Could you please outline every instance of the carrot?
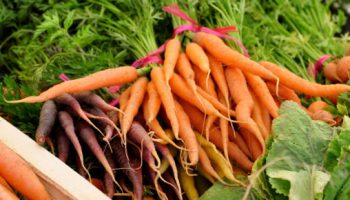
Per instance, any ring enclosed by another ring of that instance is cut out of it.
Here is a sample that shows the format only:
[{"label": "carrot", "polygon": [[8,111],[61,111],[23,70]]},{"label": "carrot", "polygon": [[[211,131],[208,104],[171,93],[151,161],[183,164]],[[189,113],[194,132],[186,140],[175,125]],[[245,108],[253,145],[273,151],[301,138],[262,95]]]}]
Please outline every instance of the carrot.
[{"label": "carrot", "polygon": [[222,175],[226,177],[226,178],[239,184],[244,185],[244,184],[235,178],[232,172],[232,168],[230,163],[229,160],[225,160],[224,156],[217,150],[214,144],[206,140],[198,133],[196,133],[196,137],[198,141],[207,155],[210,160],[214,162],[212,162],[214,168],[216,167],[215,171],[220,172],[222,172]]},{"label": "carrot", "polygon": [[[194,93],[189,89],[184,81],[178,74],[174,73],[171,79],[170,80],[170,86],[173,92],[182,99],[193,105],[199,109],[203,112],[209,115],[215,115],[219,117],[225,117],[219,112],[218,111],[205,97],[200,99],[196,98],[192,98],[194,97]],[[221,105],[219,109],[224,111],[222,112],[227,112],[227,108],[226,107],[216,100],[217,105]],[[203,96],[202,92],[203,93],[206,93],[207,96],[212,97],[209,95],[200,88],[198,86],[197,90],[199,94]],[[234,112],[231,112],[232,115],[234,115]]]},{"label": "carrot", "polygon": [[317,111],[322,110],[326,107],[329,106],[327,103],[321,100],[316,100],[318,101],[315,101],[309,105],[308,110],[312,113],[316,112]]},{"label": "carrot", "polygon": [[[224,155],[227,160],[229,160],[228,151],[228,147],[229,137],[229,133],[228,128],[229,130],[229,125],[227,121],[221,118],[219,120],[219,124],[222,138],[223,148]],[[225,99],[221,93],[219,93],[219,99],[221,103],[225,103]]]},{"label": "carrot", "polygon": [[128,99],[129,101],[131,91],[131,87],[129,87],[120,95],[119,100],[119,107],[121,111],[120,113],[119,111],[119,117],[118,115],[119,122],[120,124],[123,118],[123,114],[127,105]]},{"label": "carrot", "polygon": [[219,61],[230,67],[236,67],[240,69],[245,72],[249,72],[253,74],[261,77],[268,80],[276,80],[276,76],[268,70],[264,69],[261,65],[254,61],[248,58],[226,45],[223,40],[218,37],[214,35],[202,32],[197,32],[192,39],[201,46],[214,57]]},{"label": "carrot", "polygon": [[271,120],[272,120],[270,115],[267,109],[264,107],[260,105],[261,109],[262,118],[264,125],[266,129],[270,136],[271,130],[271,123],[272,125]]},{"label": "carrot", "polygon": [[28,199],[47,200],[52,199],[48,193],[43,185],[37,176],[26,162],[13,151],[0,141],[0,176],[4,178],[15,190],[19,192]]},{"label": "carrot", "polygon": [[82,121],[81,121],[79,122],[78,123],[78,132],[77,132],[80,139],[87,144],[88,147],[95,156],[99,161],[105,169],[110,175],[113,179],[115,181],[114,173],[113,173],[112,169],[107,160],[105,156],[101,147],[98,142],[94,132],[93,129],[90,128],[90,126]]},{"label": "carrot", "polygon": [[326,79],[327,79],[332,82],[339,82],[341,81],[337,74],[337,64],[335,62],[331,62],[327,64],[323,69],[323,73]]},{"label": "carrot", "polygon": [[245,76],[247,80],[248,84],[251,88],[256,96],[261,102],[263,106],[267,108],[272,117],[275,118],[278,116],[278,111],[277,113],[278,107],[274,101],[274,100],[265,82],[259,77],[250,73],[245,73]]},{"label": "carrot", "polygon": [[199,199],[199,195],[197,190],[195,184],[193,176],[191,176],[187,175],[186,171],[182,168],[180,168],[179,173],[180,182],[184,191],[185,194],[188,200],[195,200]]},{"label": "carrot", "polygon": [[57,134],[57,144],[58,154],[58,158],[65,163],[67,162],[69,155],[70,148],[70,144],[69,140],[66,135],[60,127],[57,131],[56,136]]},{"label": "carrot", "polygon": [[123,117],[121,120],[121,126],[122,134],[124,137],[124,142],[126,142],[126,135],[131,126],[135,116],[136,116],[141,105],[145,94],[146,92],[148,81],[146,77],[140,77],[131,87],[130,97],[126,106],[125,109]]},{"label": "carrot", "polygon": [[199,147],[199,162],[205,172],[209,174],[209,175],[213,177],[220,182],[225,184],[225,183],[217,173],[211,164],[210,160],[208,156],[205,151],[204,151],[202,147]]},{"label": "carrot", "polygon": [[258,140],[264,153],[265,150],[265,144],[264,139],[255,121],[251,118],[251,114],[253,109],[254,104],[253,99],[251,95],[247,86],[245,78],[243,74],[239,69],[235,68],[227,68],[225,71],[226,79],[228,83],[230,93],[236,103],[236,117],[238,122],[240,126],[245,128],[252,132]]},{"label": "carrot", "polygon": [[117,126],[116,127],[115,122],[110,119],[106,113],[97,107],[90,107],[92,108],[87,108],[87,111],[89,111],[84,113],[90,118],[95,119],[96,119],[100,121],[102,126],[105,128],[108,126],[110,126],[116,130],[119,130]]},{"label": "carrot", "polygon": [[46,137],[51,131],[56,119],[57,113],[57,108],[55,104],[52,100],[47,100],[43,105],[40,114],[39,120],[39,124],[35,134],[35,138],[37,143],[41,145],[45,143],[46,139]]},{"label": "carrot", "polygon": [[186,54],[190,61],[197,66],[198,66],[201,71],[207,74],[210,73],[209,60],[206,54],[202,48],[202,47],[195,43],[192,42],[186,45]]},{"label": "carrot", "polygon": [[[205,121],[205,128],[204,130],[206,139],[209,139],[210,130],[214,123],[216,122],[218,117],[214,115],[209,115],[207,119]],[[219,120],[221,123],[221,118]]]},{"label": "carrot", "polygon": [[165,82],[167,85],[174,71],[175,66],[179,55],[180,54],[181,44],[178,38],[176,36],[175,38],[168,40],[165,47],[164,56],[164,65],[163,63],[164,77]]},{"label": "carrot", "polygon": [[[180,102],[187,114],[190,119],[193,128],[202,134],[203,129],[204,115],[198,109],[183,101]],[[228,150],[230,159],[235,160],[243,169],[247,170],[251,170],[253,164],[247,157],[239,148],[235,143],[229,142],[228,145]],[[213,143],[221,150],[223,150],[223,146],[221,134],[219,130],[215,128],[211,128],[209,140]]]},{"label": "carrot", "polygon": [[4,185],[0,184],[0,199],[5,200],[19,200],[19,198],[17,197],[13,191],[11,191],[6,187]]},{"label": "carrot", "polygon": [[[115,191],[114,183],[113,178],[107,171],[104,174],[104,183],[106,191],[106,195],[111,198],[113,198]],[[115,161],[111,150],[107,149],[104,152],[104,153],[109,164],[112,169],[113,170],[117,168],[116,162]],[[117,186],[122,190],[121,186],[118,184]]]},{"label": "carrot", "polygon": [[[167,135],[159,123],[157,119],[158,118],[155,118],[149,122],[147,122],[147,125],[150,129],[154,131],[154,133],[161,139],[165,141],[163,142],[169,143],[176,147],[178,146],[167,136]],[[146,108],[150,105],[149,101],[149,97],[147,95],[144,99],[144,102],[142,106],[143,110],[143,113],[145,120],[149,119],[149,111],[150,109]]]},{"label": "carrot", "polygon": [[151,77],[152,81],[155,85],[158,93],[159,94],[167,116],[169,120],[174,133],[175,137],[178,138],[179,132],[179,124],[178,120],[176,116],[174,99],[171,92],[169,87],[166,87],[166,84],[164,76],[160,67],[154,67],[151,72]]},{"label": "carrot", "polygon": [[85,168],[84,163],[83,153],[81,145],[75,132],[75,128],[73,122],[73,120],[69,113],[65,111],[59,111],[58,115],[60,124],[68,138],[73,145],[75,149],[79,159],[80,163],[85,171],[86,171],[89,177],[90,177],[88,170]]},{"label": "carrot", "polygon": [[119,109],[109,104],[105,101],[98,95],[90,92],[81,92],[83,93],[73,94],[73,96],[79,101],[85,103],[91,106],[96,107],[100,109],[105,112],[114,111],[119,111]]},{"label": "carrot", "polygon": [[229,139],[231,142],[235,143],[244,154],[250,158],[251,156],[249,149],[246,143],[242,137],[239,133],[235,133],[233,127],[232,127],[228,129],[228,133]]},{"label": "carrot", "polygon": [[181,52],[179,56],[175,67],[176,72],[184,79],[187,84],[195,94],[197,97],[196,90],[197,86],[195,82],[195,74],[193,70],[190,62],[188,59],[188,58],[185,53]]},{"label": "carrot", "polygon": [[212,75],[219,90],[222,94],[224,97],[226,104],[226,105],[229,109],[230,106],[229,99],[229,92],[225,76],[223,67],[221,63],[216,60],[213,56],[209,55],[208,55],[211,72]]},{"label": "carrot", "polygon": [[14,193],[13,189],[11,187],[4,178],[0,176],[0,185],[1,185],[7,189],[11,192]]},{"label": "carrot", "polygon": [[111,141],[112,148],[115,155],[116,161],[121,168],[122,168],[124,173],[126,174],[133,185],[133,199],[136,200],[140,200],[142,199],[143,189],[143,184],[142,171],[139,167],[138,169],[139,163],[139,161],[133,156],[128,156],[126,151],[122,144],[120,139],[119,138],[115,138],[115,139]]},{"label": "carrot", "polygon": [[206,91],[208,94],[213,95],[217,99],[216,91],[215,86],[215,84],[213,80],[209,74],[209,76],[200,70],[198,66],[194,65],[193,64],[193,68],[195,75],[195,81],[199,87]]},{"label": "carrot", "polygon": [[172,169],[173,173],[173,177],[175,181],[177,188],[178,193],[177,193],[180,198],[182,193],[181,191],[181,187],[178,175],[178,171],[175,160],[174,159],[174,155],[172,155],[169,149],[166,145],[161,145],[163,144],[156,143],[156,147],[157,149],[168,162],[170,166]]},{"label": "carrot", "polygon": [[[256,123],[258,126],[261,133],[265,140],[266,140],[269,134],[268,130],[267,129],[263,120],[262,115],[260,104],[260,103],[264,105],[261,105],[266,107],[264,108],[268,108],[261,102],[263,101],[258,101],[258,98],[257,97],[253,91],[250,91],[252,97],[254,102],[254,104],[252,112],[252,118]],[[259,99],[259,100],[263,100],[261,99]],[[274,102],[273,98],[272,99]]]},{"label": "carrot", "polygon": [[[118,114],[115,112],[112,111],[107,114],[109,119],[111,120],[114,125],[114,126],[110,125],[106,125],[104,131],[105,129],[105,137],[104,135],[103,140],[107,142],[108,143],[111,139],[114,133],[115,126],[115,125],[118,121],[119,120],[118,118]],[[120,131],[118,128],[117,130],[120,135]]]},{"label": "carrot", "polygon": [[149,110],[148,111],[149,114],[147,120],[145,117],[146,122],[148,123],[154,119],[155,119],[160,109],[161,103],[161,101],[159,95],[153,82],[151,81],[150,81],[147,87],[147,92],[149,100],[148,101],[148,106],[147,106]]},{"label": "carrot", "polygon": [[135,121],[133,122],[132,122],[128,135],[128,139],[129,139],[134,142],[135,142],[140,145],[143,146],[148,149],[157,161],[158,163],[158,168],[160,165],[160,159],[157,152],[151,137],[149,136],[147,132],[144,128],[139,122]]},{"label": "carrot", "polygon": [[280,83],[278,86],[278,90],[277,89],[276,84],[268,81],[266,84],[271,94],[273,95],[277,94],[277,91],[278,91],[278,98],[282,100],[282,101],[286,100],[290,100],[295,102],[300,105],[301,105],[301,101],[297,94],[296,94],[294,90],[291,89]]},{"label": "carrot", "polygon": [[106,193],[104,184],[103,184],[102,180],[101,180],[97,178],[93,178],[90,180],[88,181],[97,188],[104,193]]},{"label": "carrot", "polygon": [[180,127],[179,131],[179,135],[180,137],[183,141],[189,157],[190,163],[187,164],[191,166],[196,165],[198,162],[198,143],[197,143],[195,135],[191,126],[191,123],[189,118],[185,112],[182,106],[176,101],[175,100],[176,113],[177,119],[178,117]]},{"label": "carrot", "polygon": [[[213,97],[206,92],[202,89],[201,88],[197,88],[198,93],[205,99],[209,102],[217,109],[222,113],[227,113],[229,108],[224,106],[223,104]],[[236,116],[236,112],[232,110],[229,110],[230,117],[231,116]]]},{"label": "carrot", "polygon": [[32,103],[43,102],[56,97],[65,93],[77,93],[89,91],[97,89],[114,85],[120,85],[134,81],[137,77],[137,73],[135,67],[125,66],[123,67],[113,68],[100,71],[94,73],[82,78],[71,80],[65,81],[55,85],[47,90],[43,92],[38,96],[30,96],[20,100],[7,101],[5,102],[12,103]]},{"label": "carrot", "polygon": [[337,95],[341,93],[346,92],[350,90],[350,85],[340,84],[323,85],[311,82],[302,78],[287,70],[287,69],[270,62],[265,61],[261,61],[260,64],[272,72],[277,76],[279,77],[281,83],[293,90],[297,92],[299,92],[312,96],[328,96]]},{"label": "carrot", "polygon": [[86,114],[81,107],[78,101],[71,95],[67,93],[65,93],[61,95],[56,97],[54,100],[57,104],[63,104],[68,106],[77,114],[83,119],[87,122],[102,134],[102,133],[90,120]]},{"label": "carrot", "polygon": [[249,149],[254,160],[256,160],[263,154],[262,149],[259,142],[255,136],[250,132],[246,129],[245,128],[241,128],[240,131],[245,141],[247,142],[248,146]]},{"label": "carrot", "polygon": [[345,56],[338,60],[336,70],[338,76],[340,80],[344,83],[348,81],[349,79],[350,62],[350,56]]}]

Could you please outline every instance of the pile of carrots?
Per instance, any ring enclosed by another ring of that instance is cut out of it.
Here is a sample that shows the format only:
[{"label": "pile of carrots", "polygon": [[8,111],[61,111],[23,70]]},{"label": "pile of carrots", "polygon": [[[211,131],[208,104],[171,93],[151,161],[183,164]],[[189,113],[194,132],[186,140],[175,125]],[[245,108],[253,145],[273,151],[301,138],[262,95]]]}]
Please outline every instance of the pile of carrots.
[{"label": "pile of carrots", "polygon": [[9,200],[19,200],[19,194],[23,196],[27,199],[50,200],[51,198],[49,194],[46,189],[32,169],[23,159],[10,149],[4,144],[0,142],[0,195],[0,199]]},{"label": "pile of carrots", "polygon": [[[119,107],[104,111],[115,113],[110,116],[99,116],[95,113],[70,108],[85,121],[78,123],[78,129],[87,129],[92,125],[97,133],[100,128],[94,125],[89,119],[109,119],[115,124],[109,126],[114,130],[112,136],[103,131],[105,144],[110,147],[115,160],[123,161],[128,160],[127,165],[119,162],[133,185],[133,198],[142,199],[142,188],[139,188],[141,178],[133,178],[129,173],[140,174],[143,159],[147,165],[142,167],[143,171],[149,169],[148,175],[155,177],[156,182],[151,183],[161,198],[167,197],[165,187],[171,186],[176,192],[178,198],[182,199],[182,189],[189,200],[198,198],[193,175],[200,174],[211,181],[219,181],[229,185],[235,183],[246,185],[232,176],[238,167],[247,173],[252,169],[253,164],[265,151],[265,142],[271,134],[271,124],[273,119],[277,117],[280,104],[286,100],[294,101],[303,107],[298,95],[303,94],[308,96],[335,99],[341,93],[350,91],[350,86],[343,84],[322,85],[303,79],[277,64],[266,61],[254,61],[229,46],[220,38],[208,33],[198,32],[191,35],[191,42],[183,45],[177,37],[167,40],[163,57],[164,61],[163,65],[153,65],[148,77],[138,76],[135,68],[126,66],[98,72],[83,78],[67,81],[56,85],[37,96],[26,97],[9,103],[28,103],[56,101],[68,105],[61,97],[69,95],[79,101],[79,95],[84,96],[88,92],[103,87],[133,83],[121,93],[119,99]],[[333,116],[326,116],[320,111],[325,107],[324,102],[305,109],[312,118],[333,123]],[[65,111],[60,111],[59,116],[62,127],[68,132],[64,124]],[[123,191],[129,191],[123,181],[117,182]],[[111,161],[106,171],[114,168]],[[79,133],[80,137],[89,133]],[[113,179],[114,173],[109,173]],[[172,174],[168,169],[170,165]]]}]

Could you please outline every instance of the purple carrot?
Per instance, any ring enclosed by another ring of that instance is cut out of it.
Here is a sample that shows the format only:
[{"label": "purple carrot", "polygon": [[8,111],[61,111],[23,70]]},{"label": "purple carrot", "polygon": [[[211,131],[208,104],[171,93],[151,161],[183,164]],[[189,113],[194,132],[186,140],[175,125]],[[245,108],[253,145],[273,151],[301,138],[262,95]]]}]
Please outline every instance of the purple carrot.
[{"label": "purple carrot", "polygon": [[178,189],[178,196],[181,196],[181,188],[179,179],[178,174],[178,172],[175,160],[174,161],[174,157],[171,153],[167,146],[163,144],[157,143],[155,143],[157,150],[161,153],[164,158],[168,160],[169,164],[170,165],[172,169],[175,182]]},{"label": "purple carrot", "polygon": [[[113,198],[115,191],[115,189],[113,179],[108,172],[105,172],[104,175],[104,183],[106,191],[107,196],[111,198]],[[108,149],[106,149],[105,152],[104,152],[108,162],[112,169],[116,169],[117,166],[113,157],[112,152]],[[117,184],[120,189],[122,190],[121,186],[118,184]]]},{"label": "purple carrot", "polygon": [[[177,195],[177,196],[179,199],[183,199],[181,194],[181,190],[179,189],[175,180],[173,176],[169,174],[171,173],[167,172],[169,171],[165,171],[163,175],[163,178],[168,182],[167,185],[169,185]],[[169,194],[168,196],[170,196]]]},{"label": "purple carrot", "polygon": [[102,133],[90,120],[86,115],[82,108],[81,107],[79,103],[72,95],[65,93],[55,98],[54,101],[59,104],[63,104],[68,106],[74,110],[78,115],[92,126],[102,134]]},{"label": "purple carrot", "polygon": [[58,154],[58,158],[65,163],[67,162],[69,155],[70,148],[70,144],[69,140],[66,135],[63,131],[62,129],[58,129],[57,133],[56,131],[57,137],[57,142]]},{"label": "purple carrot", "polygon": [[96,94],[88,92],[83,92],[85,93],[74,94],[74,97],[79,101],[83,102],[92,106],[97,107],[105,112],[112,111],[116,111],[120,112],[121,111],[117,108],[109,104]]},{"label": "purple carrot", "polygon": [[[106,126],[105,129],[105,135],[103,139],[104,141],[109,142],[114,134],[115,133],[113,127],[111,126]],[[118,113],[117,113],[113,111],[108,113],[109,118],[111,119],[114,124],[117,124],[118,120]],[[121,130],[117,130],[116,134],[121,134],[120,131]]]},{"label": "purple carrot", "polygon": [[40,113],[39,122],[38,128],[36,129],[35,138],[37,143],[41,145],[42,145],[46,142],[46,138],[51,132],[56,119],[57,113],[57,107],[54,101],[50,100],[47,100],[43,105]]},{"label": "purple carrot", "polygon": [[96,138],[94,130],[85,122],[83,121],[79,121],[78,124],[78,135],[81,140],[86,143],[88,147],[91,151],[96,157],[100,162],[108,173],[112,176],[114,182],[115,181],[116,183],[115,178],[112,169],[107,160],[101,147]]},{"label": "purple carrot", "polygon": [[142,200],[143,188],[142,168],[137,169],[139,165],[140,161],[136,158],[132,156],[129,157],[129,161],[125,149],[125,148],[122,144],[120,139],[119,138],[115,138],[112,142],[112,146],[115,157],[118,164],[122,169],[123,167],[123,171],[132,183],[133,185],[133,199],[138,200]]},{"label": "purple carrot", "polygon": [[88,117],[98,119],[104,127],[109,126],[118,130],[117,126],[116,128],[116,123],[110,119],[108,115],[104,113],[101,109],[97,108],[89,108],[85,113]]},{"label": "purple carrot", "polygon": [[85,167],[83,167],[83,166],[78,155],[78,154],[75,153],[74,155],[75,155],[76,166],[76,170],[78,173],[79,174],[83,177],[86,178],[87,175]]},{"label": "purple carrot", "polygon": [[160,159],[156,150],[154,143],[152,139],[142,125],[136,121],[134,121],[131,126],[127,135],[128,139],[138,144],[142,147],[144,146],[144,147],[148,149],[157,161],[158,165],[157,166],[158,169],[160,165]]},{"label": "purple carrot", "polygon": [[72,117],[70,116],[68,112],[64,111],[60,111],[58,115],[61,126],[69,139],[73,145],[77,153],[82,166],[89,176],[90,178],[90,175],[87,169],[85,168],[84,163],[82,147],[81,146],[77,136],[74,130],[75,128],[74,126]]}]

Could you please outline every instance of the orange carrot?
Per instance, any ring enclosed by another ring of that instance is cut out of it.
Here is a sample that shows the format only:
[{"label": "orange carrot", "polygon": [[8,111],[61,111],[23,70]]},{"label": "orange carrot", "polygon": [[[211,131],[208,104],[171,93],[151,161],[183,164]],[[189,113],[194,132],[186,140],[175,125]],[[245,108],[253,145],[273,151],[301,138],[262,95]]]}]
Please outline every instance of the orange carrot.
[{"label": "orange carrot", "polygon": [[233,128],[232,127],[230,128],[229,126],[228,133],[229,141],[235,143],[240,149],[243,153],[249,157],[251,157],[251,156],[248,146],[240,134],[241,133],[235,133]]},{"label": "orange carrot", "polygon": [[271,94],[270,93],[268,88],[264,81],[259,77],[250,73],[245,73],[245,76],[247,80],[248,84],[254,92],[256,96],[261,102],[263,106],[267,108],[273,118],[276,118],[278,115],[278,111],[277,113],[278,108]]},{"label": "orange carrot", "polygon": [[209,140],[209,136],[210,130],[213,125],[217,119],[218,117],[214,115],[209,115],[207,119],[205,121],[205,136],[207,140]]},{"label": "orange carrot", "polygon": [[[251,90],[251,95],[253,99],[254,103],[254,104],[252,112],[252,118],[256,123],[258,125],[259,129],[263,136],[265,140],[266,140],[269,134],[268,130],[267,129],[263,120],[262,115],[260,104],[261,101],[259,101],[258,102],[258,98],[254,95],[256,94],[252,91]],[[266,107],[264,108],[268,108],[264,105],[266,104],[261,105]],[[272,97],[273,103],[274,101]],[[262,100],[263,99],[259,99],[260,100]]]},{"label": "orange carrot", "polygon": [[243,137],[247,144],[252,156],[254,160],[254,161],[258,159],[263,153],[259,142],[255,136],[251,132],[244,128],[241,128],[240,131]]},{"label": "orange carrot", "polygon": [[175,68],[179,75],[181,75],[193,92],[196,94],[196,90],[197,86],[195,82],[195,74],[193,70],[190,62],[187,57],[185,53],[181,52],[179,56]]},{"label": "orange carrot", "polygon": [[198,66],[194,65],[193,64],[193,68],[195,75],[195,81],[199,87],[206,91],[207,91],[208,94],[213,95],[217,99],[216,91],[215,86],[215,84],[210,75],[208,75],[201,71]]},{"label": "orange carrot", "polygon": [[268,80],[276,80],[276,76],[268,70],[264,69],[261,65],[254,61],[248,58],[226,45],[223,40],[218,37],[214,35],[202,32],[198,32],[193,36],[193,41],[197,43],[201,46],[214,57],[220,62],[224,63],[230,67],[235,67],[239,68],[243,71],[252,73],[261,77]]},{"label": "orange carrot", "polygon": [[0,142],[0,176],[4,178],[15,190],[19,192],[24,196],[29,199],[43,200],[47,200],[51,199],[50,196],[41,182],[37,176],[26,162],[13,151],[4,144]]},{"label": "orange carrot", "polygon": [[222,94],[224,97],[226,104],[226,105],[229,109],[230,106],[229,101],[229,93],[224,72],[224,69],[221,63],[216,60],[215,58],[210,55],[208,55],[211,72],[212,75],[219,90]]},{"label": "orange carrot", "polygon": [[116,68],[108,69],[94,73],[82,78],[66,81],[60,83],[55,85],[47,90],[43,92],[38,96],[30,96],[20,100],[7,101],[5,102],[12,103],[32,103],[43,102],[56,97],[65,93],[77,93],[89,91],[97,89],[114,85],[120,85],[134,81],[137,77],[137,73],[135,67],[125,66]]},{"label": "orange carrot", "polygon": [[210,158],[208,156],[204,149],[200,146],[199,147],[199,162],[203,168],[204,172],[205,171],[211,176],[223,183],[225,183],[224,182],[218,174],[214,168],[211,164]]},{"label": "orange carrot", "polygon": [[121,126],[122,134],[124,137],[124,142],[126,142],[126,135],[131,126],[132,123],[135,116],[136,116],[141,105],[145,94],[147,89],[148,79],[145,77],[141,77],[131,86],[130,97],[126,106],[125,109],[123,117],[121,121]]},{"label": "orange carrot", "polygon": [[166,87],[165,77],[164,76],[162,72],[162,69],[158,67],[154,67],[151,72],[151,77],[152,81],[154,84],[160,97],[161,101],[163,105],[167,116],[170,121],[171,126],[173,130],[175,137],[178,138],[179,134],[179,123],[176,115],[175,108],[175,102],[169,87]]},{"label": "orange carrot", "polygon": [[[198,109],[187,103],[183,101],[180,102],[187,114],[190,119],[191,123],[195,130],[199,132],[203,135],[204,114],[199,111]],[[229,142],[228,144],[228,148],[229,158],[232,160],[236,161],[243,169],[247,170],[251,170],[253,164],[248,158],[240,149],[235,143]],[[219,129],[215,128],[212,128],[210,134],[209,140],[214,144],[221,150],[223,150],[223,144],[221,138],[222,138]]]},{"label": "orange carrot", "polygon": [[119,114],[118,119],[120,120],[119,122],[120,124],[123,122],[121,122],[123,118],[123,114],[127,105],[128,99],[129,101],[131,91],[131,87],[129,87],[120,95],[119,100],[119,107],[121,111],[120,113],[119,111]]},{"label": "orange carrot", "polygon": [[156,118],[157,115],[160,109],[161,103],[161,101],[154,84],[152,81],[150,81],[147,87],[147,92],[149,100],[148,101],[148,114],[149,114],[147,119],[145,119],[147,123],[148,122],[149,122]]},{"label": "orange carrot", "polygon": [[263,123],[264,121],[264,125],[268,133],[269,136],[271,132],[271,123],[272,125],[271,120],[272,120],[270,115],[267,109],[263,106],[262,107],[260,103],[261,112],[262,116]]},{"label": "orange carrot", "polygon": [[337,73],[338,76],[343,83],[347,82],[349,80],[350,66],[350,56],[345,56],[338,60],[336,69]]},{"label": "orange carrot", "polygon": [[[301,105],[301,101],[297,94],[296,94],[294,90],[291,89],[280,83],[278,87],[278,98],[282,100],[282,101],[286,100],[290,100],[295,102]],[[277,92],[276,88],[276,84],[271,82],[267,82],[266,84],[270,92],[273,96],[275,96]]]},{"label": "orange carrot", "polygon": [[323,73],[326,79],[327,79],[332,82],[339,82],[342,80],[338,77],[337,72],[337,64],[335,62],[331,62],[327,64],[323,69]]},{"label": "orange carrot", "polygon": [[199,146],[197,142],[195,134],[191,126],[191,123],[189,118],[181,105],[176,100],[175,102],[176,110],[176,114],[179,121],[180,126],[179,135],[180,137],[183,141],[189,157],[190,163],[187,164],[189,165],[195,165],[198,163],[199,151]]},{"label": "orange carrot", "polygon": [[260,64],[264,66],[264,67],[272,72],[277,76],[279,77],[281,83],[293,90],[297,92],[299,92],[312,96],[328,96],[337,95],[344,92],[350,91],[350,85],[340,84],[323,85],[311,82],[302,78],[282,67],[270,62],[265,61],[261,61]]},{"label": "orange carrot", "polygon": [[[158,118],[155,118],[149,122],[147,122],[147,125],[151,128],[149,129],[153,130],[156,135],[161,139],[168,143],[172,144],[173,146],[177,146],[167,135],[159,123],[157,119]],[[144,98],[144,102],[142,105],[144,118],[146,121],[149,117],[149,111],[150,109],[146,108],[150,105],[149,100],[149,96],[147,96]]]},{"label": "orange carrot", "polygon": [[[225,106],[220,102],[212,96],[210,95],[201,88],[198,87],[197,90],[200,95],[206,100],[211,103],[214,107],[222,113],[227,113],[229,108],[228,108]],[[230,117],[231,116],[236,116],[236,112],[232,110],[229,110]]]},{"label": "orange carrot", "polygon": [[[194,94],[187,86],[185,82],[178,74],[174,73],[169,83],[173,93],[174,93],[182,99],[186,100],[187,101],[191,104],[195,106],[208,115],[212,115],[221,116],[221,114],[215,109],[213,105],[203,98],[202,99],[194,98]],[[223,106],[225,111],[227,111],[227,109]],[[197,88],[198,92],[200,91],[199,88]]]},{"label": "orange carrot", "polygon": [[0,185],[4,186],[5,188],[12,192],[14,192],[12,188],[11,187],[4,178],[0,176]]},{"label": "orange carrot", "polygon": [[265,150],[265,144],[264,139],[255,121],[251,118],[251,114],[253,109],[254,103],[253,99],[250,93],[244,76],[241,70],[237,68],[227,68],[225,71],[226,79],[228,83],[230,93],[236,103],[236,117],[240,126],[248,130],[253,133],[258,140],[264,153]]},{"label": "orange carrot", "polygon": [[[228,151],[229,133],[228,128],[229,130],[229,125],[227,121],[224,119],[220,118],[219,124],[222,138],[223,148],[224,155],[227,160],[229,160]],[[219,95],[219,99],[221,103],[225,103],[225,99],[223,95],[220,92]]]},{"label": "orange carrot", "polygon": [[327,103],[321,100],[316,100],[318,101],[315,101],[309,105],[308,110],[312,113],[316,112],[317,111],[322,110],[326,107],[329,106]]},{"label": "orange carrot", "polygon": [[191,62],[197,66],[198,66],[200,70],[206,74],[207,74],[210,72],[209,61],[207,56],[202,47],[195,43],[192,43],[192,42],[186,45],[186,54]]},{"label": "orange carrot", "polygon": [[0,184],[0,199],[5,200],[19,200],[19,199],[15,194],[14,192],[9,190],[8,188],[3,185]]},{"label": "orange carrot", "polygon": [[169,40],[168,40],[166,44],[164,55],[164,63],[163,67],[165,80],[165,82],[167,85],[169,81],[172,76],[179,54],[180,54],[181,44],[177,37],[174,38]]}]

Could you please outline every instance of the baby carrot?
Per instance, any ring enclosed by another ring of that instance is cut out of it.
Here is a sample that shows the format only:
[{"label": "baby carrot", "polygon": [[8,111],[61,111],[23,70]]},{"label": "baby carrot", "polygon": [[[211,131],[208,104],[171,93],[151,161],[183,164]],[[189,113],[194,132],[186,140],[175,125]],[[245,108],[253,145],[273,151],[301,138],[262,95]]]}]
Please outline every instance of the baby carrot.
[{"label": "baby carrot", "polygon": [[166,44],[164,55],[164,62],[163,66],[165,82],[167,85],[174,71],[175,66],[179,55],[180,54],[181,44],[178,38],[176,36],[175,38],[168,40]]},{"label": "baby carrot", "polygon": [[125,66],[123,67],[113,68],[100,71],[94,73],[82,78],[71,80],[65,81],[55,85],[47,90],[43,92],[38,96],[30,96],[20,100],[7,101],[5,102],[12,103],[32,103],[43,102],[56,97],[65,93],[77,93],[89,91],[97,89],[104,87],[115,85],[120,85],[134,81],[137,77],[137,73],[135,67]]},{"label": "baby carrot", "polygon": [[350,86],[345,84],[337,84],[323,85],[316,83],[314,83],[304,79],[289,71],[285,68],[277,65],[273,63],[266,61],[261,61],[260,64],[272,72],[278,77],[279,77],[280,82],[289,88],[295,91],[300,92],[307,95],[314,96],[325,97],[330,96],[337,95],[344,92],[350,91]]},{"label": "baby carrot", "polygon": [[273,73],[266,69],[256,62],[248,58],[226,45],[223,40],[218,37],[214,35],[202,32],[198,32],[193,36],[193,41],[197,43],[201,46],[214,57],[219,61],[231,67],[236,67],[240,69],[245,72],[249,72],[256,75],[268,80],[276,80],[276,76]]},{"label": "baby carrot", "polygon": [[198,66],[200,70],[206,74],[207,74],[210,72],[209,61],[207,56],[202,47],[195,43],[192,43],[192,42],[186,45],[186,54],[190,61],[194,64]]},{"label": "baby carrot", "polygon": [[45,143],[46,139],[46,137],[51,131],[56,119],[57,113],[57,108],[55,102],[51,100],[47,100],[43,105],[40,114],[39,120],[39,124],[35,134],[35,138],[37,143],[41,145]]}]

